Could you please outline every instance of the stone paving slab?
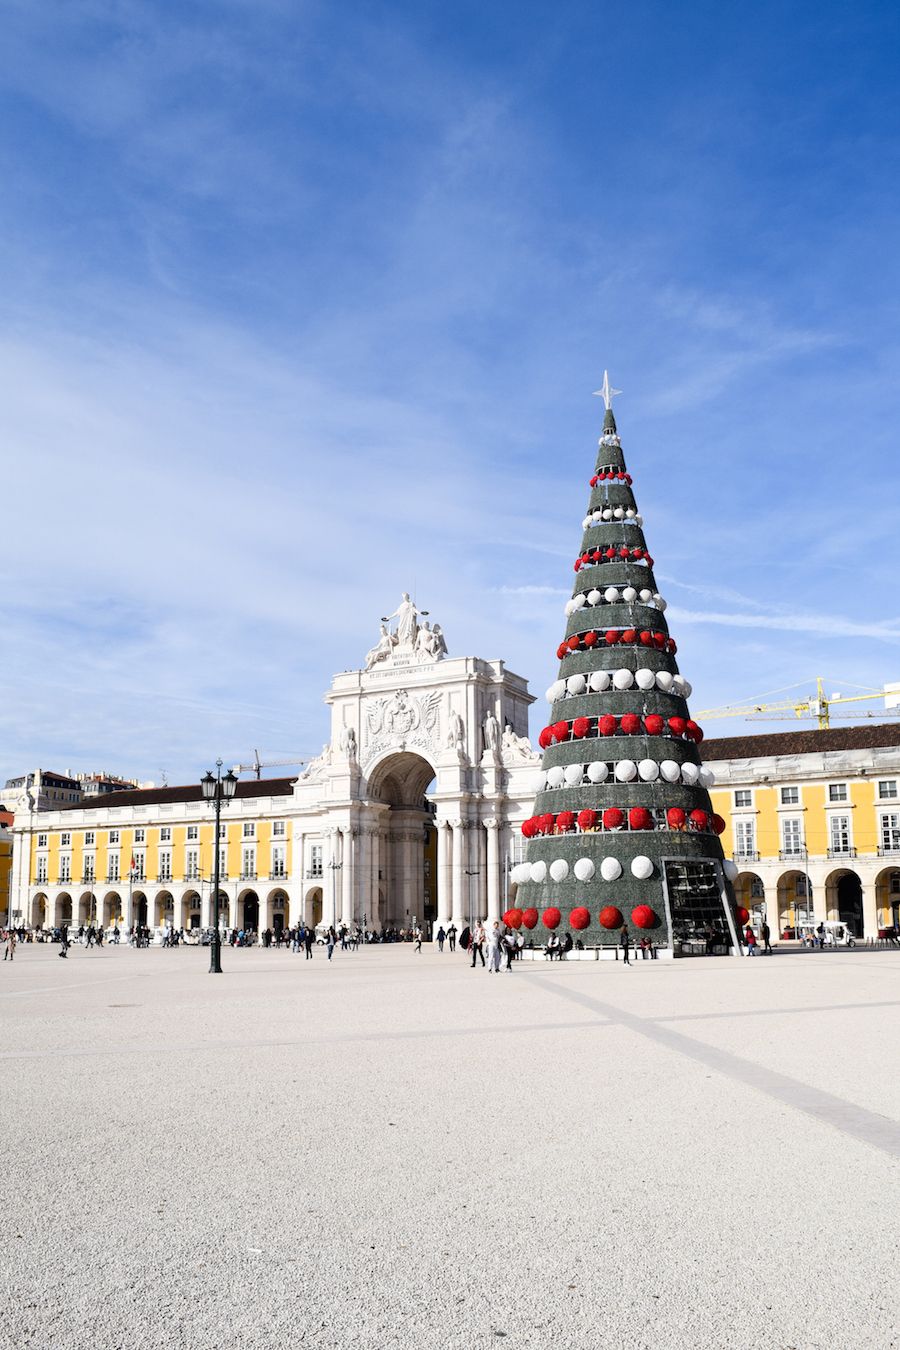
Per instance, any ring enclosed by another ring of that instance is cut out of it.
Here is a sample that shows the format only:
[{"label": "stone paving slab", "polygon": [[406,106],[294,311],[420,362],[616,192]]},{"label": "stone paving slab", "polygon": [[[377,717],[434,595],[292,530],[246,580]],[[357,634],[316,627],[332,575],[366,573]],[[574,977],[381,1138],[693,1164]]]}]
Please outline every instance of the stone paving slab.
[{"label": "stone paving slab", "polygon": [[0,977],[0,1134],[8,1161],[0,1223],[3,1281],[0,1346],[41,1350],[259,1350],[286,1347],[488,1347],[819,1349],[900,1347],[896,1301],[900,1112],[893,1063],[900,1011],[900,956],[844,953],[668,963],[525,965],[494,977],[450,954],[393,947],[306,961],[287,953],[225,950],[223,977],[208,976],[206,951],[74,950],[66,963],[49,947],[24,947]]}]

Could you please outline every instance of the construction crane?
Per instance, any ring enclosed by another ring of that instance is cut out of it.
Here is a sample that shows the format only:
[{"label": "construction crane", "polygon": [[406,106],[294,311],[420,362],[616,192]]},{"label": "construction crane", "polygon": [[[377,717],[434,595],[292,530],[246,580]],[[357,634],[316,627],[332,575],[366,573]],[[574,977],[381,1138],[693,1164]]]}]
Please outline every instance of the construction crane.
[{"label": "construction crane", "polygon": [[833,715],[850,719],[882,717],[900,712],[900,683],[885,684],[881,689],[869,689],[863,693],[846,696],[836,692],[829,697],[825,695],[823,677],[816,677],[816,693],[802,698],[786,698],[770,702],[766,701],[772,694],[787,693],[802,686],[798,684],[774,691],[754,701],[702,710],[695,715],[706,719],[743,717],[747,720],[787,720],[793,717],[800,719],[816,718],[819,729],[828,729],[831,724],[831,708],[836,704],[855,703],[877,699],[883,700],[884,708],[874,711],[860,711]]},{"label": "construction crane", "polygon": [[261,761],[258,750],[254,749],[253,754],[253,762],[248,764],[236,764],[232,766],[232,772],[237,775],[246,772],[253,772],[258,781],[261,777],[261,769],[266,768],[288,766],[300,766],[309,762],[310,755],[301,756],[291,759],[281,759],[274,761]]}]

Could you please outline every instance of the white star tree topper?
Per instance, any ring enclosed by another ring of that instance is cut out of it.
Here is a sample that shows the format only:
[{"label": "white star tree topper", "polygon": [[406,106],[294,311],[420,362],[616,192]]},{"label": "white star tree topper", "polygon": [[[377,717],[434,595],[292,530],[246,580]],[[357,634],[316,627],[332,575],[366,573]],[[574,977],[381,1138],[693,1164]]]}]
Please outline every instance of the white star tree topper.
[{"label": "white star tree topper", "polygon": [[600,389],[594,392],[594,396],[599,396],[603,398],[604,404],[607,411],[611,410],[613,398],[623,391],[611,387],[609,382],[608,371],[604,369],[604,378],[603,383]]}]

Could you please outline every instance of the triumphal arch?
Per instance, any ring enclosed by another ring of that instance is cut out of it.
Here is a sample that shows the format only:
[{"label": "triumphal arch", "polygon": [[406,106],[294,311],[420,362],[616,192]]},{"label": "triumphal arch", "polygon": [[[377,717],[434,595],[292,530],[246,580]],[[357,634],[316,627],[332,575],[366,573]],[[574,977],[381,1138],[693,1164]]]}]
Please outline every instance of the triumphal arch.
[{"label": "triumphal arch", "polygon": [[404,593],[396,612],[385,617],[363,668],[337,675],[325,697],[331,713],[331,735],[321,754],[303,770],[294,787],[294,857],[304,857],[303,833],[325,840],[321,875],[306,879],[320,889],[322,921],[399,928],[425,923],[462,928],[476,916],[498,917],[505,903],[510,866],[521,856],[521,822],[530,813],[540,761],[528,739],[527,707],[534,701],[523,678],[507,670],[502,661],[450,655],[442,629]]}]

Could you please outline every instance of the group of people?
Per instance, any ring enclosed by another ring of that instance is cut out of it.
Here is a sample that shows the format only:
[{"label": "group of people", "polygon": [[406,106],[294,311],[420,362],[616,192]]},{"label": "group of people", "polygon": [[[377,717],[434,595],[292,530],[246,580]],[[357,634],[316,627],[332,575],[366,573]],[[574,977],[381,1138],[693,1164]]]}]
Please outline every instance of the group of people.
[{"label": "group of people", "polygon": [[[748,956],[755,956],[759,951],[759,939],[751,926],[747,925],[744,936]],[[772,954],[773,950],[770,942],[771,932],[769,925],[763,920],[760,930],[760,937],[762,941],[762,954]]]}]

